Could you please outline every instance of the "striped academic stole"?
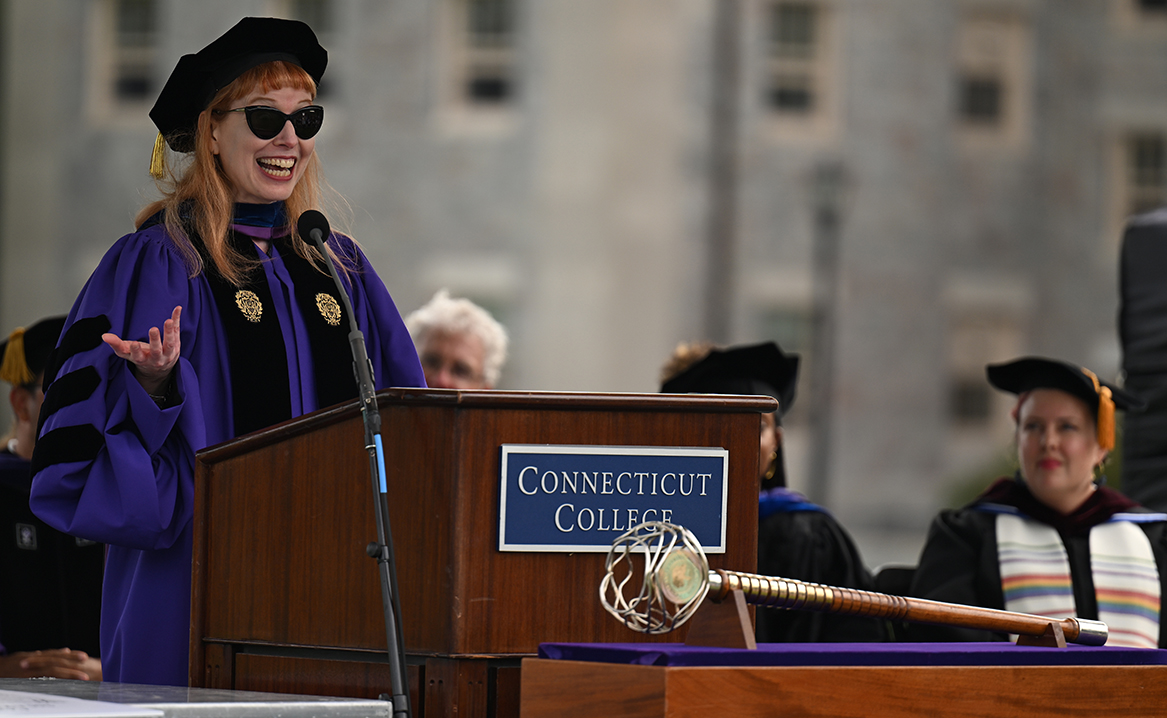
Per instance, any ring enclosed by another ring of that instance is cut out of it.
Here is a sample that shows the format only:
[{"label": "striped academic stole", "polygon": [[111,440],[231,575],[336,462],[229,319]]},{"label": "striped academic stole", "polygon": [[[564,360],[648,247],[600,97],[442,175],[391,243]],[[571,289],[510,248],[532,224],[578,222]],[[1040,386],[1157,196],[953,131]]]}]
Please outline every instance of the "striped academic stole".
[{"label": "striped academic stole", "polygon": [[[1091,528],[1089,541],[1093,579],[1100,620],[1107,624],[1109,631],[1107,645],[1149,648],[1158,648],[1161,589],[1158,571],[1149,541],[1137,523],[1167,519],[1163,514],[1115,514],[1106,522]],[[999,563],[1006,610],[1060,618],[1077,615],[1067,554],[1059,534],[1052,527],[1019,514],[1014,511],[997,513],[996,524]],[[992,507],[998,511],[1007,507]]]},{"label": "striped academic stole", "polygon": [[1110,635],[1108,645],[1158,648],[1160,634],[1161,586],[1159,573],[1147,535],[1135,524],[1144,514],[1116,514],[1106,523],[1094,527],[1090,534],[1091,562],[1100,619],[1108,624]]}]

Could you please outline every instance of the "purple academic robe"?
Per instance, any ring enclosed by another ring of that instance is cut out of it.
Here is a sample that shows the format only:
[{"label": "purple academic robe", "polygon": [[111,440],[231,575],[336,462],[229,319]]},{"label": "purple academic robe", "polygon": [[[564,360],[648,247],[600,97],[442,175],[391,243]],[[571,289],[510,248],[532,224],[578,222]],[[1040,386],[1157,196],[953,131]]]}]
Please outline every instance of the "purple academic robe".
[{"label": "purple academic robe", "polygon": [[[190,278],[187,265],[160,224],[123,237],[110,249],[81,292],[68,317],[59,353],[66,357],[55,376],[94,377],[95,391],[55,402],[50,384],[38,452],[53,429],[77,427],[95,436],[94,457],[62,462],[60,457],[37,457],[30,506],[45,522],[65,532],[109,545],[103,592],[101,639],[104,678],[116,682],[187,685],[192,555],[192,528],[195,451],[234,438],[231,376],[224,327],[204,273]],[[385,286],[351,240],[334,234],[328,242],[338,254],[352,257],[358,266],[347,282],[357,324],[364,334],[378,387],[426,385],[413,343]],[[88,318],[108,316],[110,331],[126,339],[147,340],[150,327],[161,327],[175,306],[181,306],[181,355],[175,372],[179,403],[161,410],[132,375],[129,365],[102,342],[70,342],[70,326]],[[287,357],[292,417],[316,410],[312,347],[288,271],[274,247],[271,260],[261,263],[273,296],[271,309],[278,317]],[[235,227],[253,236],[271,230]]]}]

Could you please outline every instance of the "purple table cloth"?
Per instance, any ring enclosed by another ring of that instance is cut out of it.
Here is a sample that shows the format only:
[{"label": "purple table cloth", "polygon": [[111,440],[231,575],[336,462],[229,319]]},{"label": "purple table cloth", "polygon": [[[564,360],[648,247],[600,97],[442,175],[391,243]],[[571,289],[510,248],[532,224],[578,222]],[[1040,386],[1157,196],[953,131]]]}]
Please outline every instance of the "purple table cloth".
[{"label": "purple table cloth", "polygon": [[644,665],[683,667],[736,666],[973,666],[1048,665],[1167,665],[1167,649],[1143,649],[1119,647],[1093,647],[1073,645],[1062,648],[1019,646],[1006,642],[966,643],[790,643],[758,644],[757,650],[699,647],[670,643],[542,643],[539,648],[539,658]]}]

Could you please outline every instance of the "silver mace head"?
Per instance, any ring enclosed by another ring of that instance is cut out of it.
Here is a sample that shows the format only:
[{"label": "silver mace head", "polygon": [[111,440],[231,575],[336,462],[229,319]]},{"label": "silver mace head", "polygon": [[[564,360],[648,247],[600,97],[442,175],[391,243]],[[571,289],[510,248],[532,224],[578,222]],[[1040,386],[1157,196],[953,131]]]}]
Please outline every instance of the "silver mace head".
[{"label": "silver mace head", "polygon": [[[650,634],[667,633],[685,623],[700,607],[709,590],[709,565],[699,542],[689,529],[665,522],[655,521],[637,525],[615,540],[607,556],[605,575],[600,586],[600,600],[607,611],[633,630]],[[630,597],[626,590],[637,576],[641,581],[638,591]],[[639,561],[643,561],[643,571],[637,570]]]}]

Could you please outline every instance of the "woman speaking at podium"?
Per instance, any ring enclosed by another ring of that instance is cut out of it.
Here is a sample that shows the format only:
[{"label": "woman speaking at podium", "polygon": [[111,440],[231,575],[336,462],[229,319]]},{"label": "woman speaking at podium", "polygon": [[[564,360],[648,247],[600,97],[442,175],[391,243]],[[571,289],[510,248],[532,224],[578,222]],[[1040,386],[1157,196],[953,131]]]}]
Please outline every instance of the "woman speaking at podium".
[{"label": "woman speaking at podium", "polygon": [[[181,57],[149,115],[160,131],[150,171],[161,183],[163,197],[139,212],[135,231],[114,243],[77,298],[45,374],[46,396],[33,466],[32,509],[59,530],[109,545],[103,593],[101,647],[106,681],[186,685],[188,679],[194,466],[196,450],[357,396],[344,306],[316,248],[295,232],[298,215],[320,205],[322,180],[314,145],[325,111],[313,102],[328,58],[311,29],[298,21],[247,17],[198,53]],[[332,233],[327,242],[349,291],[357,324],[365,336],[377,386],[425,386],[412,341],[385,287],[352,239]],[[166,148],[187,155],[177,172],[167,168]]]}]

